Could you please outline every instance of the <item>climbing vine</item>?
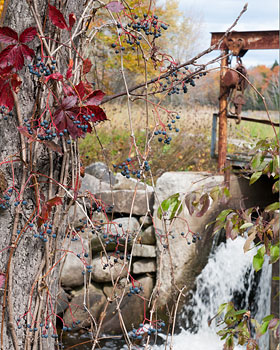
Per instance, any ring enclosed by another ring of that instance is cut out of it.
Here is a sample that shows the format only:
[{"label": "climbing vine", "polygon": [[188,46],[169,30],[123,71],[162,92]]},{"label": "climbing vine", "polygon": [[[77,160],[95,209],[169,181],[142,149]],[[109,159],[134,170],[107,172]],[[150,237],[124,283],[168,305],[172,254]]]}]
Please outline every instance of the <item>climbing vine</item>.
[{"label": "climbing vine", "polygon": [[[107,102],[125,95],[127,102],[131,140],[130,151],[123,163],[112,165],[126,178],[135,177],[139,186],[140,179],[145,183],[148,175],[152,179],[149,144],[156,139],[159,144],[168,144],[172,143],[171,131],[179,132],[180,115],[175,110],[169,110],[161,104],[162,98],[155,97],[178,93],[187,93],[188,89],[195,86],[195,80],[207,74],[207,64],[197,65],[197,60],[217,47],[247,9],[246,5],[236,20],[219,42],[181,65],[156,45],[157,41],[168,29],[168,24],[160,19],[150,1],[148,11],[141,15],[134,13],[135,8],[125,1],[102,2],[90,0],[83,5],[81,1],[68,4],[53,5],[45,1],[26,1],[24,9],[33,25],[18,31],[16,25],[5,25],[0,28],[0,42],[4,47],[0,54],[0,110],[4,141],[8,147],[1,152],[0,189],[0,214],[8,224],[2,234],[0,276],[1,300],[1,349],[37,349],[45,346],[63,348],[63,333],[70,331],[82,322],[73,315],[71,303],[60,297],[58,291],[60,270],[69,255],[77,257],[82,264],[85,290],[83,307],[89,315],[92,349],[96,348],[102,338],[102,325],[110,305],[114,303],[127,345],[131,348],[142,341],[148,346],[151,338],[165,327],[165,322],[156,315],[160,279],[150,300],[143,295],[143,286],[131,274],[131,254],[128,250],[128,245],[137,243],[138,236],[122,229],[109,214],[115,209],[87,190],[81,193],[81,185],[84,174],[83,160],[79,156],[78,139],[97,130],[99,124],[113,117],[106,115],[103,105]],[[96,26],[94,21],[100,11],[107,11],[115,32],[114,42],[110,44],[120,61],[124,90],[113,96],[107,96],[90,81],[92,62],[88,54],[88,48],[105,25]],[[97,322],[88,307],[89,287],[92,273],[90,240],[92,235],[96,236],[102,248],[102,268],[109,271],[113,285],[112,295],[108,298]],[[124,53],[129,48],[135,51],[139,60],[153,62],[155,77],[150,79],[146,73],[141,84],[129,87],[123,63]],[[134,327],[131,334],[124,323],[120,307],[130,282],[129,297],[139,298],[143,304],[144,314],[143,321]],[[190,212],[200,217],[205,214],[210,204],[211,199],[228,197],[227,188],[213,190],[210,194],[194,193],[185,196],[185,202]],[[133,103],[137,100],[143,101],[147,126],[153,121],[152,133],[147,127],[144,153],[140,153],[134,131],[132,112]],[[179,216],[182,206],[177,194],[163,202],[157,214],[160,219],[172,221]],[[59,298],[68,304],[72,319],[67,323],[57,311]],[[82,211],[84,218],[78,229],[69,217],[72,207]],[[156,232],[164,249],[169,253],[168,237],[171,231]],[[183,236],[195,243],[201,236],[190,229]],[[126,276],[126,283],[119,297],[115,294],[121,276]],[[81,242],[81,251],[75,253],[69,246],[75,240]],[[117,246],[113,254],[108,254],[106,246],[112,242]],[[118,276],[112,276],[116,263],[121,265]],[[106,222],[95,217],[96,212],[105,214]],[[175,305],[170,318],[175,320],[178,304]],[[175,288],[179,302],[183,289]],[[148,205],[146,216],[151,218],[151,209]],[[221,56],[208,63],[219,62]],[[266,253],[271,253],[271,246],[267,246]],[[8,13],[12,15],[15,8],[11,7]],[[58,331],[57,321],[62,325]],[[119,231],[113,235],[113,228]],[[20,300],[19,293],[24,294]]]}]

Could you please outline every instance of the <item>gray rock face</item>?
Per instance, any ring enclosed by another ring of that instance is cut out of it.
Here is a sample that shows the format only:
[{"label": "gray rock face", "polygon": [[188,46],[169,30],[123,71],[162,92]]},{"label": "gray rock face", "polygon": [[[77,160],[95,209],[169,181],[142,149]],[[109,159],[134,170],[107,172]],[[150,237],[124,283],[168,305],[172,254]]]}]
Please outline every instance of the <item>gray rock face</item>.
[{"label": "gray rock face", "polygon": [[133,273],[136,274],[140,274],[156,272],[156,259],[142,259],[133,263]]},{"label": "gray rock face", "polygon": [[[123,218],[119,218],[115,219],[112,223],[105,224],[103,227],[102,233],[99,233],[100,239],[94,234],[91,242],[93,251],[98,252],[103,250],[100,240],[101,239],[107,251],[113,251],[116,247],[116,243],[112,242],[106,245],[105,243],[110,237],[119,235],[119,243],[124,244],[127,234],[129,234],[129,236],[133,236],[138,233],[140,227],[139,223],[137,219],[133,217],[129,218],[128,216]],[[106,238],[103,238],[105,234]],[[122,250],[122,247],[119,248]],[[128,245],[131,246],[131,244]]]},{"label": "gray rock face", "polygon": [[[126,327],[128,331],[132,329],[134,324],[136,326],[143,321],[144,313],[144,302],[139,296],[135,295],[129,296],[125,295],[120,305],[121,313]],[[118,334],[122,334],[122,329],[120,325],[119,316],[116,310],[116,303],[114,302],[109,305],[101,330],[102,333]],[[148,299],[150,298],[153,288],[154,282],[152,277],[149,276],[139,277],[138,282],[143,286],[143,291],[140,295]]]},{"label": "gray rock face", "polygon": [[151,245],[149,245],[135,244],[133,248],[133,256],[138,257],[148,257],[153,258],[151,257],[156,257],[156,247]]},{"label": "gray rock face", "polygon": [[[74,253],[67,252],[67,255],[62,264],[61,277],[61,282],[64,287],[76,287],[84,285],[84,277],[82,273],[84,270],[84,265],[80,258],[76,254],[83,256],[83,247],[87,253],[89,252],[89,246],[88,241],[84,235],[83,242],[83,246],[82,245],[80,240],[75,241],[71,241],[68,250]],[[89,258],[84,258],[87,263],[89,263]],[[86,235],[88,233],[83,233]]]},{"label": "gray rock face", "polygon": [[106,164],[105,164],[101,162],[95,162],[90,165],[85,169],[85,173],[89,174],[102,181],[103,182],[114,185],[116,181],[114,174],[110,171]]},{"label": "gray rock face", "polygon": [[147,245],[155,245],[156,243],[156,241],[155,230],[153,226],[148,226],[144,231],[140,233],[138,237],[142,244]]},{"label": "gray rock face", "polygon": [[[176,220],[172,228],[172,234],[168,238],[174,275],[174,282],[180,287],[186,285],[190,287],[206,262],[210,250],[212,245],[212,239],[211,232],[205,230],[205,225],[215,218],[217,211],[216,207],[212,208],[203,216],[199,218],[194,215],[190,216],[185,206],[180,216],[186,220],[190,228],[193,232],[199,232],[203,238],[199,243],[199,248],[194,244],[188,245],[186,239],[179,234],[182,232],[187,232],[187,226],[184,220]],[[206,173],[176,172],[169,172],[162,175],[158,180],[156,186],[156,197],[158,200],[154,206],[154,220],[156,228],[161,230],[164,235],[164,229],[161,221],[157,216],[157,211],[160,203],[173,194],[178,192],[183,195],[188,192],[204,187],[204,191],[217,185],[221,186],[224,180],[223,176],[212,176]],[[171,263],[168,251],[162,245],[166,244],[165,239],[160,240],[157,236],[157,275],[159,279],[161,269],[160,287],[159,292],[161,297],[158,301],[160,306],[165,304],[170,299],[173,282],[172,277]],[[162,253],[166,258],[160,259]],[[162,260],[162,266],[158,263]]]},{"label": "gray rock face", "polygon": [[[84,211],[81,208],[78,204],[73,204],[69,210],[68,215],[68,222],[71,226],[72,224],[74,228],[80,227],[84,225],[83,222],[86,218],[87,209],[83,207]],[[85,214],[84,212],[85,211]]]},{"label": "gray rock face", "polygon": [[130,217],[122,217],[124,218],[119,218],[115,219],[112,223],[108,224],[105,225],[105,232],[108,234],[114,235],[114,236],[118,234],[123,237],[126,233],[134,234],[138,232],[140,228],[140,225],[137,219],[133,217],[129,218]]},{"label": "gray rock face", "polygon": [[[100,199],[107,205],[114,205],[114,211],[116,212],[129,214],[132,209],[132,214],[137,215],[145,215],[148,210],[149,209],[152,210],[154,199],[153,192],[147,192],[142,190],[136,191],[136,196],[134,190],[117,190],[112,192],[108,191],[101,192],[96,194],[96,198]],[[148,209],[147,203],[147,202],[150,204]],[[133,202],[133,207],[131,206]],[[134,196],[135,196],[135,200],[134,201]]]},{"label": "gray rock face", "polygon": [[140,225],[142,225],[142,228],[146,228],[151,225],[152,225],[153,221],[152,223],[152,219],[151,217],[147,215],[148,216],[141,216],[139,219]]},{"label": "gray rock face", "polygon": [[81,188],[80,188],[79,192],[84,193],[82,192],[88,191],[93,194],[104,191],[110,191],[110,185],[106,182],[104,182],[91,175],[86,173],[84,178],[82,178]]},{"label": "gray rock face", "polygon": [[106,258],[101,259],[100,257],[97,257],[92,260],[93,271],[91,277],[92,277],[92,281],[97,282],[107,282],[111,281],[111,273],[113,277],[113,280],[116,280],[119,275],[122,277],[126,276],[127,272],[126,268],[122,265],[124,264],[119,262],[115,263],[114,263],[112,259],[111,264],[113,266],[109,266],[105,267],[106,262]]},{"label": "gray rock face", "polygon": [[69,303],[69,296],[60,286],[58,294],[56,296],[56,310],[57,314],[63,313],[68,307]]},{"label": "gray rock face", "polygon": [[127,283],[127,286],[125,287],[126,278],[121,278],[115,289],[114,288],[111,283],[106,283],[103,288],[103,292],[107,298],[108,297],[111,298],[113,294],[113,296],[121,296],[123,292],[124,287],[125,289],[125,293],[127,293],[129,292],[129,288],[133,285],[131,283]]},{"label": "gray rock face", "polygon": [[147,188],[147,191],[152,192],[153,190],[154,189],[150,186],[145,184],[145,183],[138,181],[135,179],[129,178],[129,179],[125,177],[119,173],[117,173],[115,177],[116,181],[115,185],[113,187],[114,190],[135,190],[135,189],[137,185],[137,190],[146,190]]},{"label": "gray rock face", "polygon": [[[106,298],[101,289],[91,283],[88,288],[88,293],[87,291],[85,299],[85,293],[86,292],[84,287],[76,292],[74,291],[72,292],[73,296],[70,306],[71,308],[71,313],[69,308],[67,309],[63,318],[68,327],[71,327],[73,331],[78,328],[85,327],[89,327],[91,323],[90,321],[90,317],[89,313],[85,310],[84,305],[84,300],[89,301],[86,305],[94,319],[97,321],[101,313],[106,302]],[[77,322],[75,321],[80,321],[80,323],[75,325],[75,329],[73,329],[73,322]]]}]

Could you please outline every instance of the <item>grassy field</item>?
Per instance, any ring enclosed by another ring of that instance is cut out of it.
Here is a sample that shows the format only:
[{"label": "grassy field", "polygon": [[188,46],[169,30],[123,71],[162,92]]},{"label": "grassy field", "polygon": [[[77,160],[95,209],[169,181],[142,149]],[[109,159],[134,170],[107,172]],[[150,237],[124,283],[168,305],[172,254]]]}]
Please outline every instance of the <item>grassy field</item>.
[{"label": "grassy field", "polygon": [[[212,115],[218,109],[196,106],[190,106],[175,110],[181,117],[174,124],[179,131],[166,131],[172,139],[170,145],[158,141],[158,136],[154,137],[146,148],[146,131],[149,137],[154,133],[158,120],[152,110],[149,111],[149,119],[147,123],[145,109],[138,105],[134,105],[132,111],[132,123],[138,151],[144,159],[148,160],[154,177],[156,178],[166,171],[200,171],[215,172],[217,167],[216,160],[211,159],[210,154],[211,129],[212,125]],[[80,151],[84,165],[99,161],[105,162],[112,170],[114,164],[119,165],[129,157],[133,160],[136,155],[136,151],[132,144],[131,133],[126,105],[107,104],[105,110],[109,121],[96,126],[96,133],[89,134],[79,144]],[[273,137],[272,127],[260,124],[242,121],[238,126],[232,119],[228,121],[228,152],[247,152],[249,147],[259,138]],[[253,118],[267,118],[264,112],[247,112],[246,115]],[[166,113],[163,113],[162,122],[168,124]],[[169,111],[174,109],[168,106]],[[164,130],[163,126],[157,129]],[[243,141],[239,145],[239,140]]]}]

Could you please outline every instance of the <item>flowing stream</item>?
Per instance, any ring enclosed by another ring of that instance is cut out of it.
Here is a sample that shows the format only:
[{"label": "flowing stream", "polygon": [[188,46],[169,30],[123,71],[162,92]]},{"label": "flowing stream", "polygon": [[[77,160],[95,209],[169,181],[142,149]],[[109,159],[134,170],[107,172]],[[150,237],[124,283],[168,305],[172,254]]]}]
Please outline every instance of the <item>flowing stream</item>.
[{"label": "flowing stream", "polygon": [[[271,267],[266,260],[261,271],[256,274],[253,269],[252,264],[253,257],[257,251],[254,249],[244,254],[243,249],[245,239],[238,237],[234,241],[229,240],[216,246],[214,242],[212,251],[207,264],[196,280],[196,289],[190,295],[189,301],[178,317],[179,329],[173,338],[171,348],[170,339],[170,335],[167,347],[164,345],[151,345],[150,350],[223,350],[223,343],[216,334],[218,330],[214,319],[210,327],[208,325],[208,320],[216,314],[220,304],[232,301],[237,309],[247,309],[251,311],[251,316],[259,321],[265,316],[270,314],[270,293]],[[123,350],[127,349],[123,339],[114,341],[109,339],[102,344],[102,350]],[[268,350],[268,336],[262,336],[259,342],[260,350]],[[69,337],[67,341],[68,345],[73,344],[77,334],[73,333]],[[91,344],[83,345],[78,349],[91,349]],[[245,350],[247,347],[235,346],[235,350]],[[80,338],[80,342],[91,338],[85,335]],[[164,335],[159,334],[160,341],[160,343],[164,343]],[[143,349],[140,345],[135,349]]]},{"label": "flowing stream", "polygon": [[[266,260],[262,269],[258,274],[254,273],[252,265],[252,260],[256,251],[252,250],[244,254],[243,247],[245,240],[239,236],[235,241],[229,240],[225,243],[222,243],[210,254],[208,262],[196,281],[196,290],[190,295],[190,300],[179,317],[180,321],[180,333],[173,336],[173,350],[223,350],[223,343],[216,334],[217,330],[214,320],[209,328],[208,324],[208,320],[216,314],[220,304],[232,301],[238,309],[247,309],[251,311],[252,317],[254,317],[259,321],[265,316],[270,314],[270,291],[271,267]],[[260,339],[260,350],[268,350],[268,336],[265,336]],[[154,346],[153,349],[158,349],[163,350],[166,346]],[[234,349],[245,349],[246,347],[239,346]],[[170,342],[167,348],[170,349]]]}]

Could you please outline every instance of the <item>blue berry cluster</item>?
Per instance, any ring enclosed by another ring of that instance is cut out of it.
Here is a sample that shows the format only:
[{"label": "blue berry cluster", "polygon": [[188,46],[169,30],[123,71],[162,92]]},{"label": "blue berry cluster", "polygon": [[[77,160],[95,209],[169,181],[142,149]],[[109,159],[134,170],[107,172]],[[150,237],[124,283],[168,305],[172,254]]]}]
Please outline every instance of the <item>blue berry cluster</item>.
[{"label": "blue berry cluster", "polygon": [[82,322],[79,320],[76,321],[72,323],[72,327],[69,327],[65,325],[63,326],[62,330],[66,332],[68,331],[72,331],[72,328],[76,328],[76,325],[78,325]]},{"label": "blue berry cluster", "polygon": [[[118,47],[117,43],[112,43],[111,46],[115,51],[116,54],[120,53],[120,51],[125,51],[128,44],[134,52],[135,48],[135,45],[138,46],[141,44],[142,36],[145,35],[148,41],[153,41],[162,36],[162,28],[164,31],[168,29],[167,25],[158,19],[160,18],[156,15],[149,16],[145,13],[141,19],[138,15],[134,15],[127,24],[124,25],[120,23],[117,24],[117,28],[123,30],[119,34],[120,37],[124,37],[122,41],[122,46]],[[143,35],[139,35],[140,32]],[[151,40],[148,39],[151,37]]]},{"label": "blue berry cluster", "polygon": [[[158,142],[163,142],[163,143],[168,145],[171,143],[172,139],[172,137],[168,135],[166,130],[156,130],[154,133],[155,136],[159,136],[158,138]],[[175,125],[177,120],[181,119],[179,115],[176,115],[176,117],[172,119],[171,120],[167,125],[169,131],[173,131],[178,132],[180,131],[178,127]]]},{"label": "blue berry cluster", "polygon": [[130,296],[139,294],[143,291],[143,287],[141,286],[139,287],[135,286],[131,286],[128,294],[126,295]]},{"label": "blue berry cluster", "polygon": [[140,323],[138,329],[134,328],[133,329],[131,335],[132,339],[137,340],[142,340],[145,335],[151,336],[152,335],[162,331],[162,328],[165,327],[165,323],[163,321],[159,321],[153,325],[151,324],[146,324]]},{"label": "blue berry cluster", "polygon": [[[42,240],[44,243],[47,242],[49,237],[56,238],[56,233],[54,233],[52,229],[52,225],[50,224],[45,223],[43,226],[43,230],[42,228],[39,233],[35,233],[33,236],[34,238],[38,238]],[[30,223],[29,226],[30,227],[32,228],[34,226],[33,223]]]},{"label": "blue berry cluster", "polygon": [[56,61],[55,59],[51,60],[51,65],[46,65],[43,61],[43,60],[39,55],[34,63],[35,64],[30,64],[28,65],[29,71],[30,74],[39,77],[37,78],[41,78],[43,76],[48,76],[54,72],[56,68],[55,65],[56,65]]},{"label": "blue berry cluster", "polygon": [[[0,208],[6,210],[4,209],[8,209],[11,205],[11,201],[13,190],[12,188],[8,188],[4,193],[2,198],[0,198]],[[20,201],[16,200],[15,199],[14,206],[17,207],[20,203]],[[26,200],[22,200],[21,204],[24,206],[27,205],[27,201]]]},{"label": "blue berry cluster", "polygon": [[[186,66],[182,68],[171,68],[171,73],[167,76],[165,78],[165,83],[161,82],[159,83],[160,89],[158,92],[161,92],[168,91],[168,95],[170,96],[174,94],[180,94],[180,92],[187,93],[188,91],[188,85],[192,87],[196,86],[195,81],[195,80],[207,74],[206,72],[201,72],[196,75],[190,76],[192,74],[187,66]],[[187,76],[185,75],[188,74]]]},{"label": "blue berry cluster", "polygon": [[[49,336],[49,334],[47,334],[49,328],[48,324],[40,323],[39,328],[34,324],[33,328],[31,324],[27,324],[23,326],[29,330],[29,332],[36,332],[40,330],[41,329],[42,331],[41,338],[48,338]],[[21,318],[17,318],[16,323],[17,321],[17,328],[20,329],[22,328],[22,325],[20,324],[21,320]],[[58,334],[54,331],[54,333],[50,335],[51,337],[56,339],[58,338]]]},{"label": "blue berry cluster", "polygon": [[185,238],[186,238],[188,246],[189,245],[191,245],[191,243],[196,243],[202,239],[199,233],[192,233],[192,235],[191,240],[188,240],[188,234],[185,234],[185,232],[181,232],[181,236]]},{"label": "blue berry cluster", "polygon": [[12,111],[8,111],[10,110],[4,105],[1,105],[0,108],[0,112],[1,118],[2,116],[4,120],[8,120],[10,116],[11,118],[13,115]]},{"label": "blue berry cluster", "polygon": [[129,179],[131,176],[135,176],[137,179],[141,179],[143,172],[148,172],[151,168],[147,160],[144,161],[143,165],[140,169],[136,169],[135,164],[135,160],[134,162],[131,158],[127,158],[126,161],[118,165],[117,164],[113,164],[113,168],[117,170],[121,170],[121,174],[125,177]]}]

